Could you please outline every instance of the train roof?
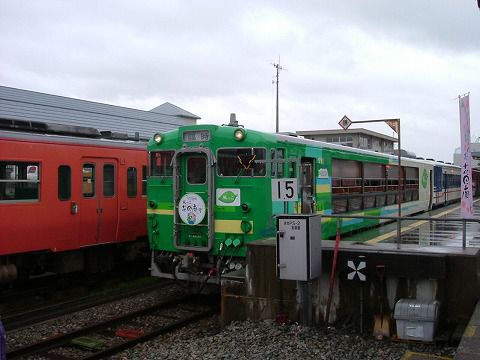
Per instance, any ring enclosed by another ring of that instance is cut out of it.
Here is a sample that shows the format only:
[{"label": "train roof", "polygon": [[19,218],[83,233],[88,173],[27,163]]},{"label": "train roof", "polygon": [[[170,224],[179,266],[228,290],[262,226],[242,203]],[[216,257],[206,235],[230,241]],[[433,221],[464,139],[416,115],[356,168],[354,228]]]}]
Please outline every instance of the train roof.
[{"label": "train roof", "polygon": [[[387,159],[392,163],[396,163],[398,159],[397,155],[395,155],[360,149],[347,146],[324,142],[323,141],[307,139],[300,137],[295,133],[271,133],[250,129],[244,129],[248,132],[252,132],[261,136],[263,135],[263,141],[268,141],[268,137],[272,141],[277,141],[287,143],[298,144],[328,148],[347,152],[379,157]],[[439,166],[460,169],[458,166],[427,159],[428,160],[406,157],[401,157],[402,163],[419,164],[424,164],[432,166]],[[196,125],[183,126],[171,132],[207,129],[229,129],[236,128],[239,126],[208,124],[200,124]],[[152,146],[156,146],[151,138]]]},{"label": "train roof", "polygon": [[[334,149],[348,152],[357,153],[366,155],[382,157],[396,162],[399,156],[367,150],[341,145],[325,142],[317,140],[306,139],[301,137],[285,135],[286,134],[274,134],[278,141],[294,143],[313,146],[319,146],[326,148]],[[406,157],[401,157],[401,161],[404,162],[404,161],[413,163],[424,164],[454,168],[459,168],[461,167],[452,164],[448,164],[441,162],[433,160],[428,160],[418,159]]]},{"label": "train roof", "polygon": [[12,130],[8,131],[0,128],[0,140],[2,139],[24,141],[29,141],[39,143],[54,143],[75,145],[96,146],[106,147],[125,148],[144,150],[146,150],[147,144],[144,140],[133,140],[129,139],[127,140],[108,137],[87,137],[75,136],[70,134],[50,133],[29,132]]}]

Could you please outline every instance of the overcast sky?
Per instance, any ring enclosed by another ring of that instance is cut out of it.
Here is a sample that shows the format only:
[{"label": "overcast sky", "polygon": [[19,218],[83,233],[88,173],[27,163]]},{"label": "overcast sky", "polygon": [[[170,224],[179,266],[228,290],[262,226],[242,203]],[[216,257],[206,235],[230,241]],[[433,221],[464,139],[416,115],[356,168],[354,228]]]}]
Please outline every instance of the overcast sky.
[{"label": "overcast sky", "polygon": [[[275,92],[273,63],[279,61],[286,70],[280,73],[280,131],[335,129],[344,114],[353,120],[401,118],[402,146],[418,155],[452,162],[452,155],[460,141],[458,95],[470,92],[471,133],[473,141],[480,136],[480,15],[476,0],[416,0],[388,1],[384,0],[314,1],[100,1],[0,0],[0,85],[148,110],[168,101],[200,116],[200,123],[227,124],[230,112],[235,112],[240,123],[256,130],[275,131]],[[389,135],[393,132],[385,124],[370,124],[363,127]]]}]

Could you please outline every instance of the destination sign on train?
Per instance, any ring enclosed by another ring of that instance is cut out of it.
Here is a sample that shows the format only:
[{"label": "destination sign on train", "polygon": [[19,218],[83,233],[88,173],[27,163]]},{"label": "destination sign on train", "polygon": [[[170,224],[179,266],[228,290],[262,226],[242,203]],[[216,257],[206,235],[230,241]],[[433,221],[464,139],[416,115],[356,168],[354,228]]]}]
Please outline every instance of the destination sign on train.
[{"label": "destination sign on train", "polygon": [[207,141],[211,138],[210,137],[209,131],[205,130],[200,130],[196,131],[185,131],[183,134],[183,141],[186,142],[192,142]]}]

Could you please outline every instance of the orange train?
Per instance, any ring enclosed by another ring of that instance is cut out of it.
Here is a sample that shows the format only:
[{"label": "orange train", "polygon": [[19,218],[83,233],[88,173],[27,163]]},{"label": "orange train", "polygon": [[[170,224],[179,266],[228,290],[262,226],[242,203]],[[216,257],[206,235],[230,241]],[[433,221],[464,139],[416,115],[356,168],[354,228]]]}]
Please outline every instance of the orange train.
[{"label": "orange train", "polygon": [[37,275],[68,272],[87,269],[93,271],[111,268],[117,256],[124,258],[136,256],[142,249],[148,250],[146,235],[146,181],[147,161],[146,144],[138,139],[101,132],[90,128],[0,119],[0,282],[8,282]]}]

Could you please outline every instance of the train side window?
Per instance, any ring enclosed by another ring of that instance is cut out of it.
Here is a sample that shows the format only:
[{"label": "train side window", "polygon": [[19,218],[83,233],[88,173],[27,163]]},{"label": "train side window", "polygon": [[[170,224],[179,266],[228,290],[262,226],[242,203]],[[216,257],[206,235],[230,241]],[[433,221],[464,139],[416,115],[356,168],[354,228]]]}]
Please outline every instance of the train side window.
[{"label": "train side window", "polygon": [[387,165],[386,170],[387,168],[387,204],[385,205],[392,205],[397,203],[398,201],[397,196],[398,198],[398,166],[394,165],[393,166]]},{"label": "train side window", "polygon": [[278,178],[283,178],[284,176],[284,167],[285,161],[284,163],[285,155],[285,149],[278,149],[277,152],[277,166]]},{"label": "train side window", "polygon": [[363,205],[362,186],[362,163],[357,161],[340,159],[332,159],[332,205],[333,213],[341,213],[349,211],[354,211],[362,209]]},{"label": "train side window", "polygon": [[115,172],[114,165],[110,164],[105,164],[103,168],[103,195],[106,197],[110,197],[114,196],[115,192]]},{"label": "train side window", "polygon": [[404,186],[405,190],[404,199],[405,202],[411,201],[415,201],[419,199],[419,169],[414,167],[404,167],[405,178],[405,182]]},{"label": "train side window", "polygon": [[137,196],[137,169],[134,167],[129,167],[127,170],[127,196],[133,198]]},{"label": "train side window", "polygon": [[39,200],[40,176],[40,164],[37,162],[24,162],[0,161],[0,201],[19,200]]},{"label": "train side window", "polygon": [[58,196],[59,200],[63,201],[68,200],[71,198],[71,170],[70,166],[64,165],[60,165],[58,169]]},{"label": "train side window", "polygon": [[271,177],[283,178],[284,176],[284,159],[285,149],[271,149]]},{"label": "train side window", "polygon": [[85,164],[83,165],[82,174],[82,190],[83,196],[87,198],[91,198],[95,196],[95,165],[93,164]]},{"label": "train side window", "polygon": [[271,172],[271,176],[272,178],[276,177],[276,169],[277,165],[276,154],[276,149],[271,149],[270,154],[271,160],[271,164],[270,168]]},{"label": "train side window", "polygon": [[385,190],[386,181],[385,180],[385,165],[381,164],[373,163],[363,163],[363,180],[364,202],[364,207],[365,209],[377,207],[384,207],[386,199]]},{"label": "train side window", "polygon": [[187,159],[187,179],[188,183],[193,184],[206,184],[206,158],[201,156],[192,156]]},{"label": "train side window", "polygon": [[150,172],[151,176],[173,176],[172,160],[174,155],[174,151],[156,151],[150,153],[150,163],[151,167]]},{"label": "train side window", "polygon": [[145,196],[147,193],[147,166],[143,165],[142,168],[142,196]]},{"label": "train side window", "polygon": [[289,166],[288,170],[289,176],[287,177],[291,178],[295,178],[296,176],[297,171],[296,169],[297,165],[296,161],[290,161],[288,162]]}]

